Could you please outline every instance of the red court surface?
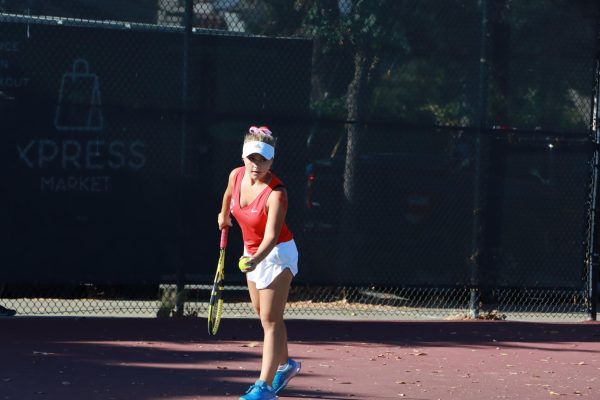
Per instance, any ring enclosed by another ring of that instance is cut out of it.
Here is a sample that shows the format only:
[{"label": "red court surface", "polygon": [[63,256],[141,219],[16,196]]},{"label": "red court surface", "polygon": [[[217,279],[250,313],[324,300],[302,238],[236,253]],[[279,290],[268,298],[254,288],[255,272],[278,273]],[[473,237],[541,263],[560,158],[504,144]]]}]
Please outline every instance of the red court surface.
[{"label": "red court surface", "polygon": [[[289,320],[290,353],[303,363],[302,374],[293,380],[280,399],[559,399],[577,398],[600,399],[600,323],[557,324],[496,321],[454,321],[378,322]],[[245,319],[224,319],[218,337],[207,336],[205,319],[114,319],[38,318],[16,317],[0,319],[0,400],[130,399],[135,400],[171,399],[237,399],[258,376],[260,361],[260,330],[258,321]]]}]

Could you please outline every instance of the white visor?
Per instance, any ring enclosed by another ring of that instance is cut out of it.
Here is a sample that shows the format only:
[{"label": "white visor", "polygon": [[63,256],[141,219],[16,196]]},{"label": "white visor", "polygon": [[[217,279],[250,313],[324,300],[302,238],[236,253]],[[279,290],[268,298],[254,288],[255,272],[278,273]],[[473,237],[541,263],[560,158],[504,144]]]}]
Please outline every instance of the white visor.
[{"label": "white visor", "polygon": [[251,154],[257,153],[263,156],[267,160],[271,160],[274,156],[275,150],[273,146],[264,142],[258,141],[251,141],[244,143],[242,157],[245,158]]}]

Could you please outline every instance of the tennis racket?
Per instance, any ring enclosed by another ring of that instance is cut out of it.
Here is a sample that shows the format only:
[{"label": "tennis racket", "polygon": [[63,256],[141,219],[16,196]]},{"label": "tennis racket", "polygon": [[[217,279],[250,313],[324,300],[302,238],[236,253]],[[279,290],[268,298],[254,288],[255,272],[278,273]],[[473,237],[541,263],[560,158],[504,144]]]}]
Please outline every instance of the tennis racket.
[{"label": "tennis racket", "polygon": [[218,330],[223,311],[223,300],[222,295],[224,288],[225,251],[227,244],[227,242],[229,227],[226,227],[221,230],[220,247],[219,259],[212,289],[208,310],[208,331],[210,335],[216,335]]}]

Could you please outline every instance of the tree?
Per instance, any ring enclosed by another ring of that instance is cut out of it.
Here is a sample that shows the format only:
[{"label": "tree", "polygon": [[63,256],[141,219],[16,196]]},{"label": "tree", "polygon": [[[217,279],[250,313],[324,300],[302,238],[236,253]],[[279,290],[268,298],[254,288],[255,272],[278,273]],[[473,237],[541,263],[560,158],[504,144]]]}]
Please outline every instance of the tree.
[{"label": "tree", "polygon": [[345,109],[346,151],[343,182],[343,196],[344,200],[340,230],[341,258],[338,265],[347,265],[351,258],[351,250],[355,247],[353,218],[356,210],[356,170],[358,154],[375,82],[378,77],[375,73],[381,60],[382,52],[390,48],[405,49],[406,43],[401,20],[398,16],[406,13],[406,3],[390,0],[359,0],[342,2],[335,0],[315,0],[304,4],[308,34],[316,40],[315,48],[325,53],[337,48],[345,49],[351,57],[353,68],[345,95]]}]

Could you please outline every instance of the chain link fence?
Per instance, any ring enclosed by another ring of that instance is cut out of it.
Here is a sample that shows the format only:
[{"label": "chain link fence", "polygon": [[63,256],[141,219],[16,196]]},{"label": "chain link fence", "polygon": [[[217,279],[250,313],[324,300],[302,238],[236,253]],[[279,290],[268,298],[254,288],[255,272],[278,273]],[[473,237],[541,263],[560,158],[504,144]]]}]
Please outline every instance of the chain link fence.
[{"label": "chain link fence", "polygon": [[[290,294],[288,317],[406,319],[425,318],[595,319],[597,277],[593,277],[596,240],[594,233],[596,134],[591,126],[600,7],[593,1],[410,1],[140,0],[136,2],[73,0],[0,0],[0,99],[2,103],[2,169],[7,195],[0,202],[4,224],[0,303],[23,315],[204,316],[217,257],[218,233],[214,222],[228,173],[238,165],[243,133],[251,124],[268,124],[279,137],[275,171],[287,185],[290,201],[288,221],[300,249],[300,271]],[[240,233],[233,229],[226,273],[226,316],[253,315],[235,260],[241,251]]]}]

